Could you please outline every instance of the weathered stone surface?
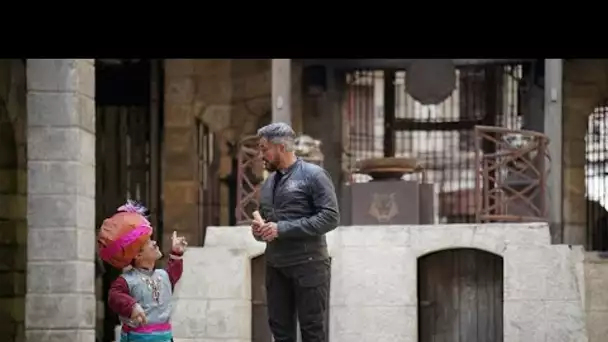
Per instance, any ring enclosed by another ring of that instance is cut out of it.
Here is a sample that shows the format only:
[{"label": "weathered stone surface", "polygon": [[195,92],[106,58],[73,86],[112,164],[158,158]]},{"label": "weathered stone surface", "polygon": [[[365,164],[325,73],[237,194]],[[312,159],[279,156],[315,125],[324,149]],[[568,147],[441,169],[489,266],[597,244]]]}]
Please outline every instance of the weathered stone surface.
[{"label": "weathered stone surface", "polygon": [[[538,224],[497,224],[469,225],[340,227],[326,236],[332,260],[330,335],[332,341],[387,341],[391,340],[416,341],[418,332],[417,321],[417,258],[429,253],[451,248],[477,248],[503,256],[505,265],[504,320],[505,341],[587,341],[584,319],[582,287],[582,252],[564,245],[551,246],[548,225]],[[242,328],[246,335],[242,336],[229,335],[225,318],[250,324],[251,269],[250,260],[264,251],[264,245],[252,239],[249,227],[213,227],[208,230],[205,248],[191,248],[186,255],[184,275],[176,289],[176,309],[174,317],[176,340],[227,338],[251,339],[250,330]],[[217,279],[233,279],[230,283],[218,284]],[[234,332],[242,329],[233,325]],[[220,265],[213,260],[223,260]],[[201,309],[215,307],[212,311]]]},{"label": "weathered stone surface", "polygon": [[[254,134],[259,126],[261,117],[267,114],[270,109],[270,59],[256,60],[198,59],[194,60],[165,60],[165,79],[166,85],[164,122],[165,127],[163,188],[165,192],[164,225],[167,232],[175,230],[182,232],[188,231],[187,236],[195,237],[190,246],[199,245],[201,232],[199,210],[205,208],[179,208],[185,200],[171,201],[167,196],[174,198],[180,186],[173,187],[174,181],[199,183],[202,172],[199,165],[196,137],[189,138],[196,130],[196,118],[200,119],[209,127],[219,153],[213,157],[220,163],[220,176],[232,175],[232,161],[234,157],[233,144],[237,142],[244,136]],[[234,207],[230,205],[231,194],[225,183],[213,184],[219,188],[219,206],[212,209],[219,211],[220,223],[227,224],[234,213]],[[182,190],[187,192],[186,201],[190,203],[190,193],[199,191],[198,186]],[[189,212],[185,215],[180,215],[184,210]]]},{"label": "weathered stone surface", "polygon": [[28,225],[30,229],[42,229],[54,227],[58,228],[71,227],[76,227],[86,229],[90,229],[95,227],[94,207],[94,199],[83,196],[75,195],[38,195],[30,194],[28,201],[28,216],[30,219]]},{"label": "weathered stone surface", "polygon": [[[91,98],[75,93],[50,93],[42,92],[28,98],[28,124],[31,126],[44,126],[51,125],[57,127],[71,127],[75,126],[83,128],[90,132],[95,132],[95,119],[94,115],[81,115],[81,113],[95,113],[94,102]],[[61,113],[64,115],[54,115],[54,113]]]},{"label": "weathered stone surface", "polygon": [[30,341],[94,341],[95,307],[95,266],[94,262],[95,220],[95,143],[94,66],[92,60],[29,60],[27,64],[28,94],[27,159],[28,179],[27,186],[28,244],[27,289],[25,309],[26,338]]},{"label": "weathered stone surface", "polygon": [[95,332],[91,330],[29,330],[26,334],[26,338],[28,342],[95,342]]},{"label": "weathered stone surface", "polygon": [[189,127],[172,127],[167,129],[165,134],[166,140],[171,141],[171,145],[170,143],[164,153],[178,153],[176,154],[185,153],[191,153],[195,146],[193,143],[196,138],[195,134],[196,134],[195,128],[191,126]]},{"label": "weathered stone surface", "polygon": [[29,169],[29,187],[30,191],[36,194],[50,195],[59,194],[77,194],[92,198],[95,193],[95,169],[93,165],[88,165],[77,162],[30,161],[30,165],[34,166]]},{"label": "weathered stone surface", "polygon": [[195,87],[195,83],[193,77],[181,77],[177,76],[175,77],[168,75],[165,85],[166,86],[165,95],[165,101],[169,103],[192,104]]},{"label": "weathered stone surface", "polygon": [[[194,114],[192,106],[188,103],[185,104],[177,102],[170,102],[165,104],[165,120],[164,124],[166,129],[176,127],[182,127],[191,128],[194,124]],[[171,143],[171,140],[167,139],[167,143]]]},{"label": "weathered stone surface", "polygon": [[74,92],[83,94],[93,98],[95,94],[94,66],[90,61],[74,59],[40,59],[36,60],[28,60],[27,70],[27,81],[29,89],[35,91],[55,92],[59,93],[68,92]]},{"label": "weathered stone surface", "polygon": [[228,128],[231,122],[231,116],[232,106],[228,105],[212,105],[210,106],[206,107],[202,115],[202,119],[209,127],[213,131],[220,131]]},{"label": "weathered stone surface", "polygon": [[29,237],[28,260],[35,261],[61,261],[82,260],[93,261],[95,253],[95,232],[89,230],[81,229],[75,228],[35,229],[30,230]]},{"label": "weathered stone surface", "polygon": [[27,285],[27,291],[31,293],[45,294],[68,293],[79,293],[94,292],[95,267],[94,263],[87,261],[67,261],[62,263],[58,263],[51,261],[46,262],[30,263],[27,272],[29,281]]},{"label": "weathered stone surface", "polygon": [[93,134],[78,128],[48,127],[30,127],[28,131],[28,159],[33,160],[78,161],[92,165],[95,163],[95,154],[90,154],[94,152],[95,142],[95,138]]},{"label": "weathered stone surface", "polygon": [[86,329],[90,329],[94,328],[95,320],[95,311],[96,299],[92,292],[88,295],[78,293],[72,294],[62,294],[58,293],[50,294],[38,294],[28,293],[26,303],[26,326],[28,330],[45,329],[72,329],[77,328]]},{"label": "weathered stone surface", "polygon": [[166,192],[164,194],[165,198],[171,199],[172,203],[179,204],[197,204],[198,199],[199,183],[192,181],[173,181],[165,188]]}]

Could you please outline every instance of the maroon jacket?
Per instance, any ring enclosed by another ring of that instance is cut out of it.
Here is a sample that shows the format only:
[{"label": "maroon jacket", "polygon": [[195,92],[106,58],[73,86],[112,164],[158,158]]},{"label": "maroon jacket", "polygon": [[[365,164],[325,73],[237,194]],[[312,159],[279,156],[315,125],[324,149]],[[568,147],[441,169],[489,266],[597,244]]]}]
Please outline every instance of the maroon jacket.
[{"label": "maroon jacket", "polygon": [[[135,299],[131,297],[128,285],[126,281],[123,277],[118,277],[112,284],[109,290],[108,304],[112,311],[113,311],[120,316],[125,317],[131,317],[133,307],[136,303]],[[173,290],[176,284],[182,276],[183,266],[182,254],[171,251],[170,258],[165,269],[167,271]]]}]

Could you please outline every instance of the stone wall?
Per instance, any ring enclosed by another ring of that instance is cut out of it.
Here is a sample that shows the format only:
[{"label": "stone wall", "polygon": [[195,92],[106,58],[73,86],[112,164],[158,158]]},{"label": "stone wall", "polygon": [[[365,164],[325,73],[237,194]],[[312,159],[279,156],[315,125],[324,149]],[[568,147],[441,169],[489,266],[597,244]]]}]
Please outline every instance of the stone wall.
[{"label": "stone wall", "polygon": [[585,137],[587,129],[589,115],[593,112],[594,108],[604,101],[608,92],[608,60],[580,59],[564,59],[563,83],[563,193],[564,243],[586,245],[586,223],[587,225],[585,190]]},{"label": "stone wall", "polygon": [[[327,235],[332,262],[332,274],[330,316],[330,338],[331,342],[352,341],[417,341],[417,258],[432,252],[450,248],[476,248],[502,256],[504,263],[504,334],[506,342],[563,341],[587,341],[584,318],[584,295],[578,290],[584,288],[582,249],[550,244],[549,227],[545,224],[489,224],[483,225],[389,226],[355,226],[341,227]],[[186,253],[183,277],[176,290],[176,304],[173,318],[175,341],[182,342],[199,340],[214,341],[230,340],[243,342],[251,340],[251,259],[263,253],[264,245],[251,238],[249,227],[214,227],[208,230],[205,248],[192,248]]]},{"label": "stone wall", "polygon": [[596,252],[585,252],[585,307],[587,327],[589,334],[589,342],[605,342],[608,335],[608,308],[608,259]]},{"label": "stone wall", "polygon": [[26,249],[27,236],[26,213],[27,168],[26,163],[26,99],[25,95],[26,87],[25,65],[22,60],[2,59],[0,63],[0,335],[7,341],[24,341]]},{"label": "stone wall", "polygon": [[[170,233],[175,230],[187,237],[192,245],[202,245],[202,233],[199,215],[206,215],[198,210],[198,200],[200,179],[197,146],[197,123],[203,123],[214,133],[218,154],[214,157],[218,173],[212,186],[219,186],[219,202],[212,210],[219,210],[219,225],[228,225],[235,208],[229,205],[230,193],[227,178],[237,175],[232,163],[236,155],[235,147],[239,140],[246,136],[255,134],[259,127],[271,121],[271,63],[269,59],[259,60],[167,59],[165,63],[164,149],[163,182],[165,246],[167,246]],[[296,64],[292,69],[292,116],[294,129],[301,133],[300,74],[300,67]]]}]

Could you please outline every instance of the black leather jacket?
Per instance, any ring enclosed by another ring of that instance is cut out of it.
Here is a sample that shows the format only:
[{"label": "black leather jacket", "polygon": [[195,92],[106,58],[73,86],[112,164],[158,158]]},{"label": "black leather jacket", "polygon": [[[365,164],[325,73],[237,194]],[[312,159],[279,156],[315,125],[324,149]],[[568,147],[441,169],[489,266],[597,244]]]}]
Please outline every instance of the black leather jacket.
[{"label": "black leather jacket", "polygon": [[267,244],[265,256],[268,263],[273,266],[280,267],[329,258],[325,234],[335,229],[340,221],[340,215],[335,190],[329,174],[319,166],[299,159],[291,166],[277,177],[278,171],[271,173],[260,189],[260,214],[266,222],[276,222],[278,227],[278,237]]}]

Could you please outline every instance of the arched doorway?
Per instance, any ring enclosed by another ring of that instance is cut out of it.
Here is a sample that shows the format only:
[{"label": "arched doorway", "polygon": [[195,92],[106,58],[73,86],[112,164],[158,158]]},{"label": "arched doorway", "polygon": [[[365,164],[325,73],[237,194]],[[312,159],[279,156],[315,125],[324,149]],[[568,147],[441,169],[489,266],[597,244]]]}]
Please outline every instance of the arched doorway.
[{"label": "arched doorway", "polygon": [[503,260],[500,256],[487,252],[475,249],[464,248],[445,250],[426,255],[418,259],[418,310],[419,342],[425,342],[503,342]]}]

